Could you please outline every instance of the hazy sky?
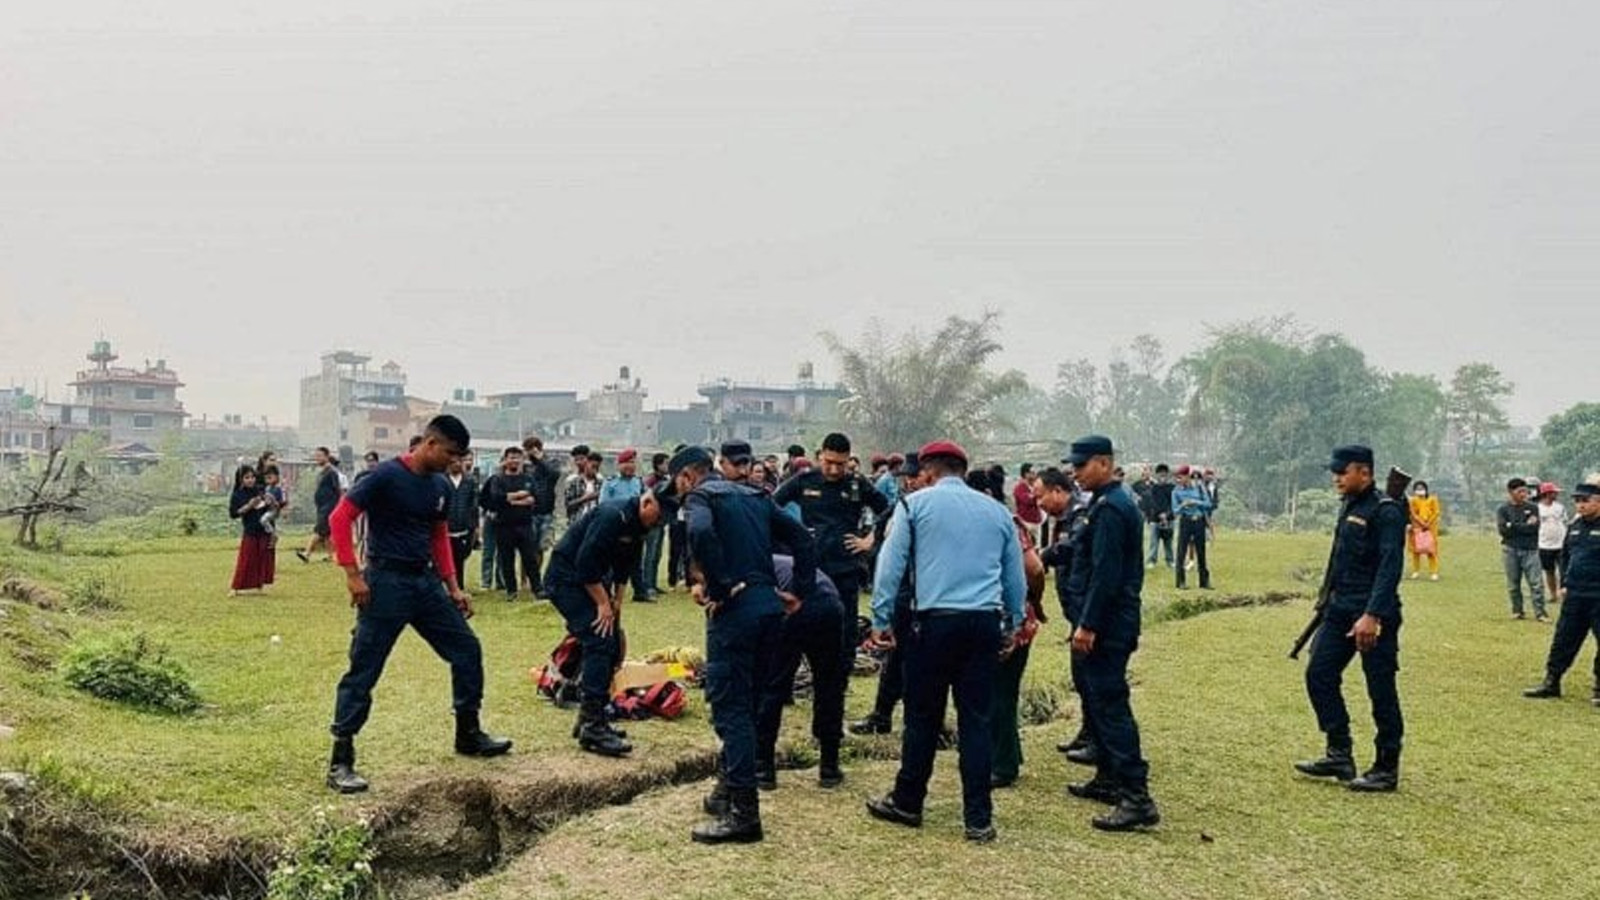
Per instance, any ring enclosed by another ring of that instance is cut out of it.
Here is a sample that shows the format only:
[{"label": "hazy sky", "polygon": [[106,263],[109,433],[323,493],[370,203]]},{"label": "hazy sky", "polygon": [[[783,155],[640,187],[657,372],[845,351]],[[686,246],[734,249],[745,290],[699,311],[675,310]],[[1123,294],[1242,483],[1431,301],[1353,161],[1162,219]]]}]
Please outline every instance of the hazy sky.
[{"label": "hazy sky", "polygon": [[1528,424],[1595,394],[1600,274],[1600,4],[1589,2],[975,2],[611,2],[370,0],[365,3],[61,2],[0,4],[0,385],[48,379],[56,395],[100,334],[130,361],[165,356],[187,381],[190,411],[295,420],[299,381],[326,348],[355,347],[406,366],[415,392],[594,387],[629,363],[665,405],[691,400],[699,380],[722,375],[790,381],[800,359],[833,371],[816,331],[855,333],[875,314],[900,327],[991,307],[1005,311],[1005,363],[1047,384],[1059,360],[1091,357],[1148,330],[1179,352],[1197,345],[1204,324],[1292,311],[1313,327],[1346,333],[1381,367],[1447,375],[1461,361],[1490,359],[1518,384],[1513,417]]}]

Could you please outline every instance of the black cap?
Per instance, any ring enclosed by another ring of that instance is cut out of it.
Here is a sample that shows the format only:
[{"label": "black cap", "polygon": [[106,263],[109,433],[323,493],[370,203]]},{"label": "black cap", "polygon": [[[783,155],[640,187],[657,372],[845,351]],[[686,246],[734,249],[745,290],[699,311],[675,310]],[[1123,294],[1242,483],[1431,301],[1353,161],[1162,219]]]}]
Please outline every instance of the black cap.
[{"label": "black cap", "polygon": [[744,464],[750,462],[753,455],[752,446],[745,440],[731,440],[722,443],[719,449],[719,454],[725,459],[735,464]]},{"label": "black cap", "polygon": [[689,446],[675,454],[669,461],[668,466],[669,475],[674,478],[686,468],[699,465],[711,465],[714,460],[709,451],[699,446]]},{"label": "black cap", "polygon": [[1076,466],[1082,466],[1095,456],[1114,456],[1114,447],[1110,438],[1098,435],[1088,435],[1071,443],[1069,455],[1061,461]]},{"label": "black cap", "polygon": [[1374,464],[1374,454],[1371,448],[1361,445],[1346,445],[1333,449],[1328,467],[1331,472],[1338,473],[1343,473],[1350,464],[1361,464],[1371,468]]},{"label": "black cap", "polygon": [[904,454],[903,461],[898,471],[898,474],[909,478],[917,476],[920,472],[920,459],[918,451],[910,451]]},{"label": "black cap", "polygon": [[1571,495],[1576,499],[1591,497],[1600,496],[1600,485],[1592,484],[1586,482],[1576,485]]}]

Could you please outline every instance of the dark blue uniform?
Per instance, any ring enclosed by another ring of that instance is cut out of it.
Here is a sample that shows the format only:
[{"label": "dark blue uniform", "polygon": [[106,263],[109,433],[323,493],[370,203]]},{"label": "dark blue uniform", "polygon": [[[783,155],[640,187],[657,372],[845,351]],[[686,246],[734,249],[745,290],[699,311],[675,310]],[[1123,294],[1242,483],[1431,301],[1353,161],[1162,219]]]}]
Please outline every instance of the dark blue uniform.
[{"label": "dark blue uniform", "polygon": [[562,614],[569,634],[577,638],[582,649],[581,702],[585,719],[598,720],[608,702],[610,682],[620,661],[623,631],[619,620],[610,635],[602,636],[593,630],[597,609],[585,585],[601,584],[609,597],[615,586],[626,582],[637,568],[645,530],[639,515],[639,500],[631,498],[604,503],[572,525],[554,548],[545,582],[555,606]]},{"label": "dark blue uniform", "polygon": [[1141,595],[1144,571],[1142,548],[1143,518],[1120,482],[1111,482],[1096,490],[1081,518],[1082,530],[1075,542],[1064,610],[1070,622],[1096,634],[1094,649],[1088,654],[1073,654],[1073,676],[1085,709],[1084,721],[1096,750],[1098,772],[1095,779],[1114,788],[1123,800],[1148,803],[1148,765],[1141,754],[1139,731],[1131,709],[1127,672],[1129,661],[1137,647],[1141,625]]},{"label": "dark blue uniform", "polygon": [[1371,614],[1382,623],[1377,645],[1362,655],[1362,665],[1377,731],[1376,746],[1380,754],[1399,754],[1403,735],[1403,720],[1396,687],[1398,667],[1398,636],[1402,619],[1398,585],[1402,574],[1408,513],[1402,503],[1383,496],[1375,487],[1345,499],[1339,516],[1330,563],[1330,592],[1323,623],[1314,640],[1306,674],[1306,690],[1330,749],[1347,750],[1351,747],[1350,718],[1341,690],[1343,671],[1357,652],[1355,640],[1347,635],[1361,616]]},{"label": "dark blue uniform", "polygon": [[[1569,526],[1562,551],[1562,583],[1567,593],[1559,615],[1547,662],[1547,683],[1559,686],[1562,677],[1575,660],[1582,647],[1586,634],[1592,633],[1600,643],[1600,520],[1588,520],[1580,517]],[[1596,653],[1594,696],[1600,704],[1600,653]]]},{"label": "dark blue uniform", "polygon": [[[795,675],[802,657],[808,662],[813,678],[812,734],[819,744],[822,770],[837,769],[843,730],[844,699],[847,674],[837,654],[837,636],[844,614],[836,589],[827,575],[818,574],[814,591],[797,611],[783,618],[779,631],[779,650],[775,666],[771,669],[762,692],[759,710],[759,762],[770,770],[775,762],[775,748],[784,705],[789,699]],[[773,561],[778,589],[789,591],[794,578],[794,560],[789,556],[774,556]]]},{"label": "dark blue uniform", "polygon": [[718,607],[707,621],[706,693],[712,708],[712,723],[722,743],[723,784],[731,791],[754,791],[756,784],[758,692],[777,653],[782,610],[771,553],[775,539],[794,553],[793,593],[808,602],[815,592],[816,554],[810,536],[801,525],[781,511],[761,488],[730,482],[713,473],[683,499],[691,558],[703,574],[708,599]]},{"label": "dark blue uniform", "polygon": [[888,511],[889,501],[864,475],[853,474],[831,482],[819,471],[810,470],[795,476],[779,486],[773,497],[778,506],[798,503],[804,522],[816,541],[819,567],[834,582],[845,612],[845,627],[841,634],[841,654],[845,666],[853,665],[857,641],[856,624],[859,614],[859,597],[867,562],[866,555],[853,553],[844,545],[847,537],[864,535],[861,525],[865,508],[881,517]]},{"label": "dark blue uniform", "polygon": [[454,711],[476,715],[480,709],[484,685],[481,645],[460,611],[450,598],[432,561],[431,537],[436,523],[446,521],[449,484],[442,475],[416,475],[399,459],[389,459],[351,488],[349,502],[366,513],[368,524],[368,566],[364,574],[370,593],[370,602],[358,611],[350,649],[350,668],[338,684],[332,734],[337,738],[353,737],[360,732],[371,710],[371,693],[400,634],[409,624],[451,668]]},{"label": "dark blue uniform", "polygon": [[[897,641],[884,658],[876,691],[873,711],[864,731],[885,733],[892,729],[893,709],[903,699],[905,692],[905,676],[904,672],[905,652],[903,643]],[[891,623],[893,633],[899,635],[910,634],[913,623],[913,605],[915,594],[912,576],[909,570],[897,593]],[[904,494],[892,505],[888,514],[880,520],[879,533],[886,531],[887,525],[899,511],[905,508],[908,494]],[[855,624],[847,622],[845,628],[853,628]]]}]

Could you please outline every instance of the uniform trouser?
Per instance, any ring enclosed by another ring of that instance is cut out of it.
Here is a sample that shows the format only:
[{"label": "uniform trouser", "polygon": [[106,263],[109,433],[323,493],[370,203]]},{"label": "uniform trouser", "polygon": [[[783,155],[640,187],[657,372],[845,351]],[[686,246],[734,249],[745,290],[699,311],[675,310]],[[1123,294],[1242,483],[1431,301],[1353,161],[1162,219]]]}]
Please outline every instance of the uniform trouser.
[{"label": "uniform trouser", "polygon": [[681,581],[687,581],[686,571],[688,554],[688,541],[686,523],[675,518],[668,525],[668,585],[673,588]]},{"label": "uniform trouser", "polygon": [[490,590],[502,587],[497,561],[498,557],[497,551],[498,543],[496,522],[486,518],[483,524],[482,535],[482,547],[480,559],[481,569],[481,585],[484,590]]},{"label": "uniform trouser", "polygon": [[991,708],[991,740],[994,777],[1008,781],[1016,780],[1024,761],[1019,729],[1018,712],[1021,684],[1028,661],[1030,646],[1018,646],[1010,657],[998,663]]},{"label": "uniform trouser", "polygon": [[[1088,689],[1084,679],[1083,666],[1084,657],[1080,654],[1072,653],[1070,657],[1070,676],[1074,691],[1078,694],[1081,711],[1081,719],[1080,732],[1097,750],[1097,759],[1104,761],[1107,757],[1100,748],[1092,715],[1092,709],[1088,699]],[[1072,634],[1076,629],[1076,624],[1069,621],[1067,634]]]},{"label": "uniform trouser", "polygon": [[532,518],[533,545],[534,551],[532,564],[525,573],[531,584],[531,589],[537,594],[544,590],[542,575],[545,552],[549,549],[553,542],[554,534],[554,517],[552,513],[535,513]]},{"label": "uniform trouser", "polygon": [[[1567,597],[1561,608],[1554,632],[1547,662],[1547,677],[1553,682],[1558,684],[1581,650],[1586,635],[1592,633],[1600,645],[1600,595],[1581,596],[1573,594],[1569,588]],[[1597,650],[1595,665],[1595,688],[1600,692],[1600,650]]]},{"label": "uniform trouser", "polygon": [[[1344,670],[1357,652],[1354,639],[1347,635],[1362,614],[1361,610],[1337,609],[1330,605],[1323,623],[1313,640],[1311,657],[1306,670],[1306,687],[1321,730],[1326,734],[1329,748],[1346,749],[1351,747],[1350,719],[1341,689]],[[1398,638],[1401,622],[1398,618],[1381,622],[1382,629],[1376,647],[1360,656],[1376,729],[1376,750],[1398,752],[1402,746],[1404,726],[1396,682],[1398,668]]]},{"label": "uniform trouser", "polygon": [[500,576],[505,591],[509,594],[517,594],[521,583],[517,575],[516,564],[519,554],[522,560],[524,576],[531,580],[537,578],[538,563],[536,559],[537,547],[532,523],[509,523],[502,521],[497,523],[496,535]]},{"label": "uniform trouser", "polygon": [[752,585],[707,620],[706,697],[710,704],[713,727],[722,742],[723,781],[730,790],[753,790],[756,786],[756,766],[758,747],[757,711],[761,690],[777,652],[782,615],[772,586]]},{"label": "uniform trouser", "polygon": [[1142,756],[1139,730],[1131,706],[1127,671],[1132,651],[1125,645],[1110,641],[1099,641],[1089,654],[1074,654],[1074,675],[1084,707],[1084,720],[1098,753],[1098,777],[1111,780],[1124,798],[1140,800],[1148,795],[1148,764]]},{"label": "uniform trouser", "polygon": [[451,553],[456,576],[456,584],[459,590],[466,591],[466,582],[465,565],[473,550],[473,538],[471,533],[457,537],[453,535],[450,539]]},{"label": "uniform trouser", "polygon": [[1509,599],[1513,613],[1519,615],[1524,613],[1522,582],[1526,581],[1535,614],[1540,617],[1546,615],[1541,569],[1537,550],[1523,550],[1502,546],[1502,557]]},{"label": "uniform trouser", "polygon": [[897,636],[905,645],[906,709],[901,761],[893,796],[895,805],[908,812],[922,812],[947,702],[953,693],[956,708],[964,822],[968,828],[981,829],[992,825],[992,762],[990,712],[1001,640],[999,615],[994,612],[963,612],[937,614],[918,613],[908,633]]},{"label": "uniform trouser", "polygon": [[1157,561],[1158,549],[1163,550],[1165,561],[1169,566],[1173,565],[1174,556],[1173,545],[1173,536],[1171,527],[1163,528],[1157,523],[1152,522],[1149,526],[1150,530],[1149,547],[1147,562],[1153,564]]},{"label": "uniform trouser", "polygon": [[633,581],[634,596],[646,596],[659,592],[658,580],[665,529],[659,525],[646,532],[640,560],[639,570]]},{"label": "uniform trouser", "polygon": [[822,749],[823,762],[836,765],[843,729],[845,687],[848,673],[839,663],[836,638],[842,614],[840,605],[814,597],[793,614],[784,618],[779,629],[779,647],[775,663],[764,684],[759,705],[759,759],[764,763],[773,763],[783,708],[791,692],[794,678],[802,658],[809,663],[813,679],[812,734]]},{"label": "uniform trouser", "polygon": [[436,573],[429,571],[411,573],[370,567],[365,574],[370,593],[369,603],[358,611],[349,653],[350,667],[337,686],[335,711],[331,731],[335,737],[351,737],[359,733],[371,710],[371,693],[400,634],[409,624],[451,668],[453,704],[456,713],[479,711],[485,684],[481,646],[462,614],[449,597]]},{"label": "uniform trouser", "polygon": [[858,643],[858,626],[860,591],[860,580],[859,569],[839,574],[827,573],[837,588],[843,610],[843,621],[838,636],[842,665],[847,674],[853,670]]},{"label": "uniform trouser", "polygon": [[1207,521],[1202,518],[1180,517],[1178,528],[1177,562],[1175,566],[1177,587],[1184,587],[1186,583],[1186,573],[1185,566],[1189,547],[1194,548],[1201,587],[1210,587],[1210,575],[1207,559]]},{"label": "uniform trouser", "polygon": [[[880,672],[876,693],[873,716],[887,723],[891,723],[895,706],[902,700],[905,691],[904,658],[903,644],[897,642],[887,654]],[[912,615],[909,605],[896,603],[892,621],[893,634],[903,636],[909,634],[912,622]]]},{"label": "uniform trouser", "polygon": [[619,620],[609,636],[601,636],[592,627],[596,618],[596,606],[584,587],[558,582],[550,585],[553,604],[563,617],[569,634],[578,640],[581,651],[580,689],[582,711],[588,716],[595,716],[602,712],[610,699],[610,683],[620,663],[623,630]]}]

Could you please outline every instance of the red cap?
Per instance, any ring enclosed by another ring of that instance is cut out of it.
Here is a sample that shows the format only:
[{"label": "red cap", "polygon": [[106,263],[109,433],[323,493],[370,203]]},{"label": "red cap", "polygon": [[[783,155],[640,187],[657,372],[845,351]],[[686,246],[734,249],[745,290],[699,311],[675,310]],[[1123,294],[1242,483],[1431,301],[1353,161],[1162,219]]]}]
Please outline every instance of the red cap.
[{"label": "red cap", "polygon": [[1545,482],[1540,484],[1538,491],[1539,497],[1548,494],[1552,494],[1559,495],[1560,491],[1557,485],[1552,482]]},{"label": "red cap", "polygon": [[1175,473],[1176,475],[1185,476],[1190,475],[1193,471],[1190,465],[1185,464],[1179,466]]},{"label": "red cap", "polygon": [[870,464],[874,467],[888,463],[888,459],[883,453],[873,453],[870,458]]},{"label": "red cap", "polygon": [[905,456],[902,454],[897,452],[889,455],[888,462],[892,465],[902,465],[905,461]]},{"label": "red cap", "polygon": [[637,459],[637,450],[630,448],[624,450],[617,455],[617,464],[623,464],[633,462]]},{"label": "red cap", "polygon": [[935,457],[951,457],[959,460],[965,465],[968,461],[968,457],[964,449],[958,444],[952,441],[942,440],[926,444],[919,450],[919,461],[925,464],[928,459]]},{"label": "red cap", "polygon": [[792,460],[791,465],[792,470],[797,471],[809,469],[812,465],[810,460],[805,457],[797,457]]}]

